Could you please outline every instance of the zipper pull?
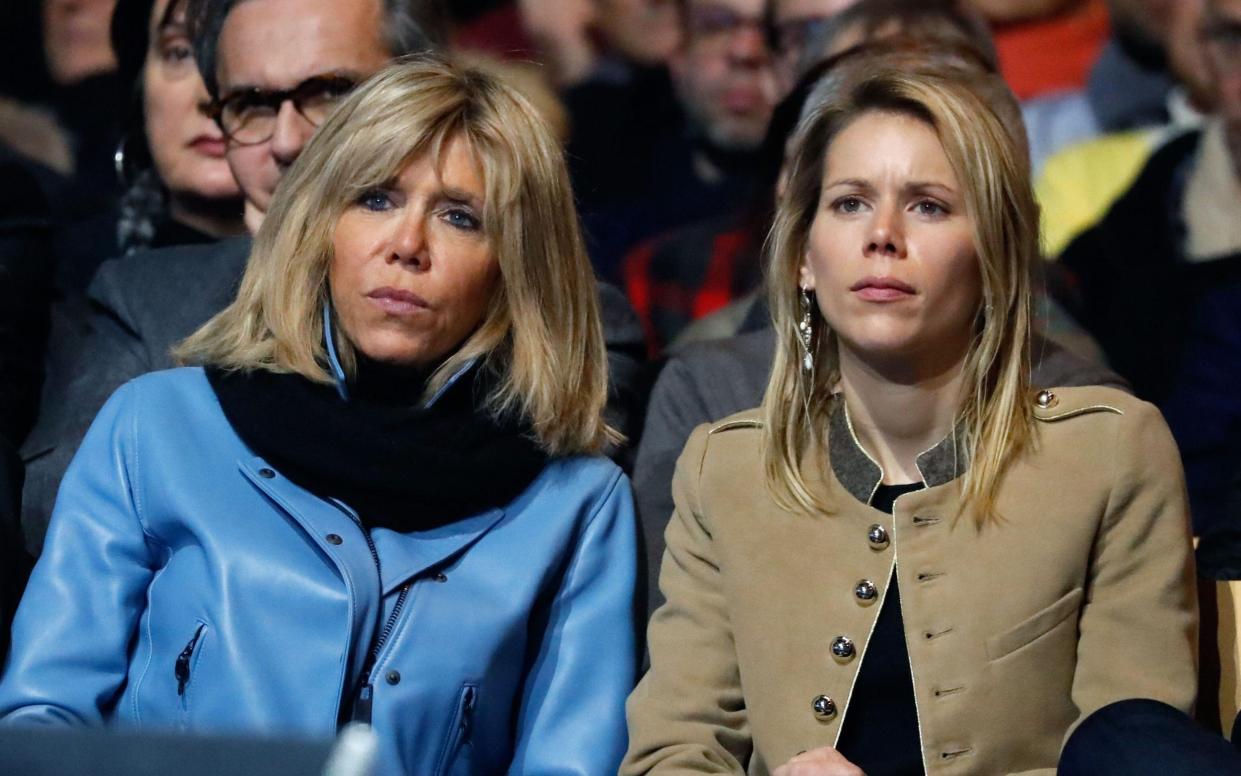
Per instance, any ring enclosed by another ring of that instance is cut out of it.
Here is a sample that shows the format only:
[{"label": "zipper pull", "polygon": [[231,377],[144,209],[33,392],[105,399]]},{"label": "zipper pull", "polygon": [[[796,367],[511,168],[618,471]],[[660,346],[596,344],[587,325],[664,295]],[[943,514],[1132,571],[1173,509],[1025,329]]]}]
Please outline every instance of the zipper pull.
[{"label": "zipper pull", "polygon": [[190,663],[197,643],[205,626],[200,623],[194,635],[175,660],[174,674],[178,684],[177,691],[178,696],[183,696],[191,676]]},{"label": "zipper pull", "polygon": [[355,701],[352,721],[370,725],[372,718],[372,703],[373,689],[372,685],[369,681],[359,689],[358,695]]},{"label": "zipper pull", "polygon": [[472,717],[475,701],[475,687],[468,687],[463,700],[459,736],[462,745],[466,746],[470,745],[470,737],[472,730]]}]

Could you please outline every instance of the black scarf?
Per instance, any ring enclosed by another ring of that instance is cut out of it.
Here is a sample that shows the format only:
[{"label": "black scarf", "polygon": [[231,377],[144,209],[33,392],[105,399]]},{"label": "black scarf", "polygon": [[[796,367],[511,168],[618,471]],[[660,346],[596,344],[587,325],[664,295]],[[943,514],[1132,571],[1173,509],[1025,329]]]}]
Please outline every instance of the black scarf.
[{"label": "black scarf", "polygon": [[322,498],[335,497],[356,510],[365,528],[384,527],[403,532],[430,529],[508,503],[525,490],[546,464],[549,457],[535,442],[528,423],[516,418],[495,418],[481,406],[496,378],[486,367],[472,367],[426,408],[411,406],[422,393],[423,377],[365,361],[349,388],[349,400],[342,399],[334,386],[317,384],[296,374],[278,374],[263,370],[227,372],[207,366],[206,373],[227,419],[244,442],[293,482]]}]

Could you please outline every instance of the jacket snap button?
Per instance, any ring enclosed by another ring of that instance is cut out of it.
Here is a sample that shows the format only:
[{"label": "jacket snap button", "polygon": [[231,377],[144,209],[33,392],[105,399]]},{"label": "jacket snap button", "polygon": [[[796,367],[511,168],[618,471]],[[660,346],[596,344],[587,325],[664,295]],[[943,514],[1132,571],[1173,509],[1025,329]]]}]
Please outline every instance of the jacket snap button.
[{"label": "jacket snap button", "polygon": [[853,658],[855,654],[855,648],[852,640],[844,636],[836,636],[832,642],[831,649],[834,658],[839,662],[843,663],[847,662]]},{"label": "jacket snap button", "polygon": [[395,685],[400,682],[401,678],[399,671],[393,670],[386,675],[386,680],[389,685]]},{"label": "jacket snap button", "polygon": [[832,720],[836,715],[836,704],[831,698],[825,695],[818,695],[812,701],[812,709],[817,719],[824,721]]},{"label": "jacket snap button", "polygon": [[870,547],[875,551],[886,549],[890,542],[888,533],[882,525],[876,524],[870,527],[867,536]]},{"label": "jacket snap button", "polygon": [[343,541],[342,537],[335,533],[331,533],[325,537],[327,542],[333,545],[340,545]]},{"label": "jacket snap button", "polygon": [[269,468],[261,468],[258,473],[261,477],[267,479],[271,479],[275,477],[275,471]]},{"label": "jacket snap button", "polygon": [[1037,406],[1042,409],[1049,409],[1053,408],[1059,403],[1057,397],[1054,392],[1047,390],[1042,390],[1037,393],[1035,400]]},{"label": "jacket snap button", "polygon": [[863,579],[859,581],[855,586],[854,593],[855,597],[860,605],[868,605],[872,603],[877,599],[878,591],[876,586],[872,581]]}]

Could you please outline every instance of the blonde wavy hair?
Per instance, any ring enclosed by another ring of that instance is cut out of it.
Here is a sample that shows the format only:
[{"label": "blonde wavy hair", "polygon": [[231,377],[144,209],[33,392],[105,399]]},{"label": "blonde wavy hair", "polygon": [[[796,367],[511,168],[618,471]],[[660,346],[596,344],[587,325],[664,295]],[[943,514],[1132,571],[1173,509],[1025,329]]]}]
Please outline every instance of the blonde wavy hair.
[{"label": "blonde wavy hair", "polygon": [[[540,445],[552,455],[597,451],[622,437],[602,419],[607,390],[607,364],[594,274],[588,261],[560,146],[538,111],[517,90],[486,71],[437,55],[423,54],[401,60],[375,75],[345,100],[322,125],[282,180],[255,240],[236,300],[178,347],[174,354],[184,363],[207,364],[229,370],[264,370],[298,374],[320,383],[332,382],[323,328],[334,229],[341,214],[367,190],[390,184],[412,160],[425,154],[437,161],[452,139],[464,139],[479,164],[486,189],[482,224],[502,276],[481,325],[433,372],[424,395],[432,395],[470,359],[481,359],[501,377],[485,404],[492,413],[518,412],[528,420]],[[351,377],[357,364],[354,347],[336,322],[333,333],[341,365]]]},{"label": "blonde wavy hair", "polygon": [[789,172],[768,242],[768,295],[777,337],[775,361],[762,406],[764,421],[763,457],[769,488],[783,505],[812,512],[831,509],[824,495],[810,491],[798,466],[807,450],[823,446],[840,374],[837,338],[815,309],[816,328],[812,343],[815,365],[811,378],[802,373],[797,324],[800,317],[799,270],[805,258],[809,230],[819,203],[827,152],[834,138],[854,120],[866,113],[885,112],[911,116],[933,127],[959,180],[964,184],[966,207],[974,226],[974,242],[981,278],[982,296],[976,332],[965,358],[964,384],[968,387],[957,417],[970,465],[963,479],[963,511],[971,511],[979,522],[997,516],[994,505],[1001,477],[1009,463],[1034,441],[1034,416],[1029,398],[1032,330],[1031,276],[1038,254],[1038,210],[1033,196],[1024,132],[1014,98],[997,76],[983,70],[937,59],[886,65],[879,57],[861,57],[827,76],[828,82],[815,93],[794,134]]}]

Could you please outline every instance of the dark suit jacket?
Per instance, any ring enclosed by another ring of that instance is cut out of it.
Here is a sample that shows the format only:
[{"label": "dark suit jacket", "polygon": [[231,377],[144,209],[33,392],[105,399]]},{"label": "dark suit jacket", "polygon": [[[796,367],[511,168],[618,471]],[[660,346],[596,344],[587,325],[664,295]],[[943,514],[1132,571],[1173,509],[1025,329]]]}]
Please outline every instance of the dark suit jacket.
[{"label": "dark suit jacket", "polygon": [[0,433],[15,443],[20,442],[33,422],[43,374],[42,359],[47,338],[48,318],[54,268],[51,246],[51,217],[39,183],[37,166],[0,145]]},{"label": "dark suit jacket", "polygon": [[[27,548],[37,557],[51,513],[59,482],[94,417],[113,391],[125,382],[144,373],[175,366],[169,351],[234,299],[249,253],[251,239],[243,236],[212,244],[180,246],[142,252],[104,263],[88,290],[90,309],[86,322],[64,321],[54,329],[47,378],[39,418],[21,451],[27,463],[27,482],[21,506]],[[609,420],[625,432],[638,415],[643,394],[643,331],[635,313],[618,289],[601,284],[600,299],[610,370]]]},{"label": "dark suit jacket", "polygon": [[22,483],[22,468],[17,451],[0,435],[0,664],[4,660],[9,643],[12,618],[30,568],[29,559],[22,547],[19,523],[20,494]]}]

